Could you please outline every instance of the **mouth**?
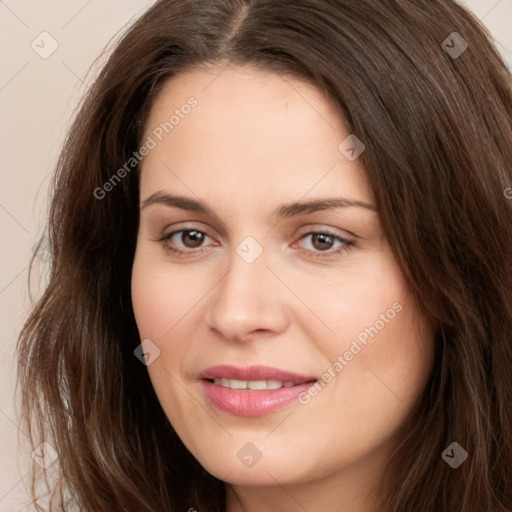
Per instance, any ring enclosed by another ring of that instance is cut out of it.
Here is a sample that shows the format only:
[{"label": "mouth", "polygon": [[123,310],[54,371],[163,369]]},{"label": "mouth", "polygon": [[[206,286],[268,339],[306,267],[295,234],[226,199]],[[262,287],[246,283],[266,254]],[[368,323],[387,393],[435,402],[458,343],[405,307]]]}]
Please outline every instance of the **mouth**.
[{"label": "mouth", "polygon": [[294,402],[298,403],[299,395],[313,385],[318,379],[312,376],[300,375],[289,371],[262,366],[239,367],[223,365],[209,368],[199,375],[200,381],[206,396],[214,406],[223,412],[238,416],[259,416],[271,413]]},{"label": "mouth", "polygon": [[250,381],[221,378],[216,378],[214,379],[206,379],[207,381],[223,387],[235,390],[247,390],[252,391],[271,390],[280,389],[284,387],[293,387],[302,384],[289,381],[267,380],[254,380]]},{"label": "mouth", "polygon": [[223,365],[219,365],[208,368],[199,374],[199,378],[213,381],[217,380],[241,382],[279,382],[287,385],[286,387],[307,382],[318,380],[318,377],[299,374],[291,371],[260,365],[245,366]]}]

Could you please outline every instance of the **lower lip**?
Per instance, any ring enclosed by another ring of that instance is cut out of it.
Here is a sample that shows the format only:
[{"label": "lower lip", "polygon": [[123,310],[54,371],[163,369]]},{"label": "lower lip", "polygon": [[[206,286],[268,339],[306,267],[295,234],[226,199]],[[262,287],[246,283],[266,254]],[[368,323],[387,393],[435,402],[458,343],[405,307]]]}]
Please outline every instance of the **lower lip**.
[{"label": "lower lip", "polygon": [[301,393],[307,391],[315,382],[310,382],[296,385],[291,387],[284,387],[272,390],[236,390],[218,385],[204,379],[200,381],[206,395],[215,406],[221,410],[228,413],[239,416],[259,416],[271,413],[289,404],[294,401],[298,401],[298,398]]}]

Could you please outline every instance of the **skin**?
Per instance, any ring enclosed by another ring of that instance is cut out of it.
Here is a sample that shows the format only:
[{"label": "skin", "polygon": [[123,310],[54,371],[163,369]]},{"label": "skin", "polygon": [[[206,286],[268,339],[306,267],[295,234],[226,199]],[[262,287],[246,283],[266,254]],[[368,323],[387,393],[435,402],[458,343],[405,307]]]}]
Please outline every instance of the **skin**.
[{"label": "skin", "polygon": [[[167,82],[154,103],[148,119],[144,139],[192,96],[199,102],[146,156],[141,167],[140,203],[159,191],[204,201],[215,214],[209,215],[156,203],[142,208],[132,276],[133,307],[141,339],[151,339],[160,352],[148,369],[154,389],[169,420],[188,449],[210,473],[228,483],[228,512],[303,511],[375,512],[384,466],[400,438],[397,433],[425,386],[433,363],[433,333],[415,303],[383,232],[377,212],[353,205],[280,219],[273,211],[281,204],[336,196],[375,205],[361,157],[351,162],[337,147],[350,133],[340,116],[319,89],[295,79],[252,68],[229,66],[193,69]],[[198,379],[199,372],[216,364],[250,365],[260,364],[320,377],[349,349],[357,335],[373,324],[397,302],[402,308],[306,405],[296,402],[265,416],[246,418],[220,411],[204,395]],[[264,251],[253,263],[247,263],[235,250],[248,235],[254,238]],[[248,469],[236,455],[248,441],[262,453],[261,459]],[[198,242],[185,231],[162,243],[161,236],[181,229],[198,230],[207,234]],[[317,241],[312,233],[327,232],[354,242],[348,248],[334,238]],[[187,251],[182,256],[171,253],[165,245]]]}]

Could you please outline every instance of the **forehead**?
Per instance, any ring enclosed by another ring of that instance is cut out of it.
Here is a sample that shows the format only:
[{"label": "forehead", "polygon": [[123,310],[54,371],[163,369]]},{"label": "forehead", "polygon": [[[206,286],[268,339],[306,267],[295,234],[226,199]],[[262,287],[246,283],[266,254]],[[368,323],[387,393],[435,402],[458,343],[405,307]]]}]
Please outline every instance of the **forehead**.
[{"label": "forehead", "polygon": [[[192,97],[196,99],[198,104],[193,110],[194,114],[186,124],[194,126],[197,136],[207,132],[211,139],[229,133],[233,139],[236,135],[235,128],[243,128],[243,133],[258,133],[260,142],[270,139],[275,140],[273,136],[279,127],[286,126],[288,130],[280,134],[278,142],[307,136],[313,142],[316,134],[324,138],[328,132],[336,136],[341,132],[346,131],[343,121],[326,96],[317,88],[310,84],[289,76],[280,75],[272,72],[246,66],[242,67],[227,66],[227,68],[217,67],[200,68],[187,71],[172,78],[164,85],[154,101],[146,127],[146,132],[163,120],[168,120],[173,111],[178,110]],[[173,135],[178,135],[184,130],[178,130],[176,125]],[[305,122],[297,124],[297,119]]]},{"label": "forehead", "polygon": [[253,68],[228,66],[190,70],[175,77],[166,83],[155,100],[146,123],[144,138],[152,137],[157,143],[142,162],[141,195],[167,187],[177,187],[184,192],[219,196],[233,194],[268,200],[273,197],[281,199],[298,199],[307,194],[311,196],[331,194],[339,189],[339,194],[366,201],[371,197],[364,169],[360,161],[350,161],[340,152],[339,145],[350,134],[338,112],[318,88],[295,78]]}]

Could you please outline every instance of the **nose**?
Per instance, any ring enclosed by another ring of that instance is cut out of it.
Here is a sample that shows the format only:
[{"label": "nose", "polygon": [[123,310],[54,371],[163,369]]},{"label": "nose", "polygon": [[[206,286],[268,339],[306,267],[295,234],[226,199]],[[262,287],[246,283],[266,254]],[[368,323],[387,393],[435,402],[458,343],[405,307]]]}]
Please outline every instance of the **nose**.
[{"label": "nose", "polygon": [[206,319],[210,328],[214,330],[225,339],[238,342],[248,341],[256,336],[267,336],[284,332],[287,328],[289,320],[288,305],[290,297],[286,295],[286,289],[281,281],[276,278],[275,270],[268,267],[265,251],[255,261],[248,263],[235,252],[233,252],[230,268],[209,295],[209,301]]}]

